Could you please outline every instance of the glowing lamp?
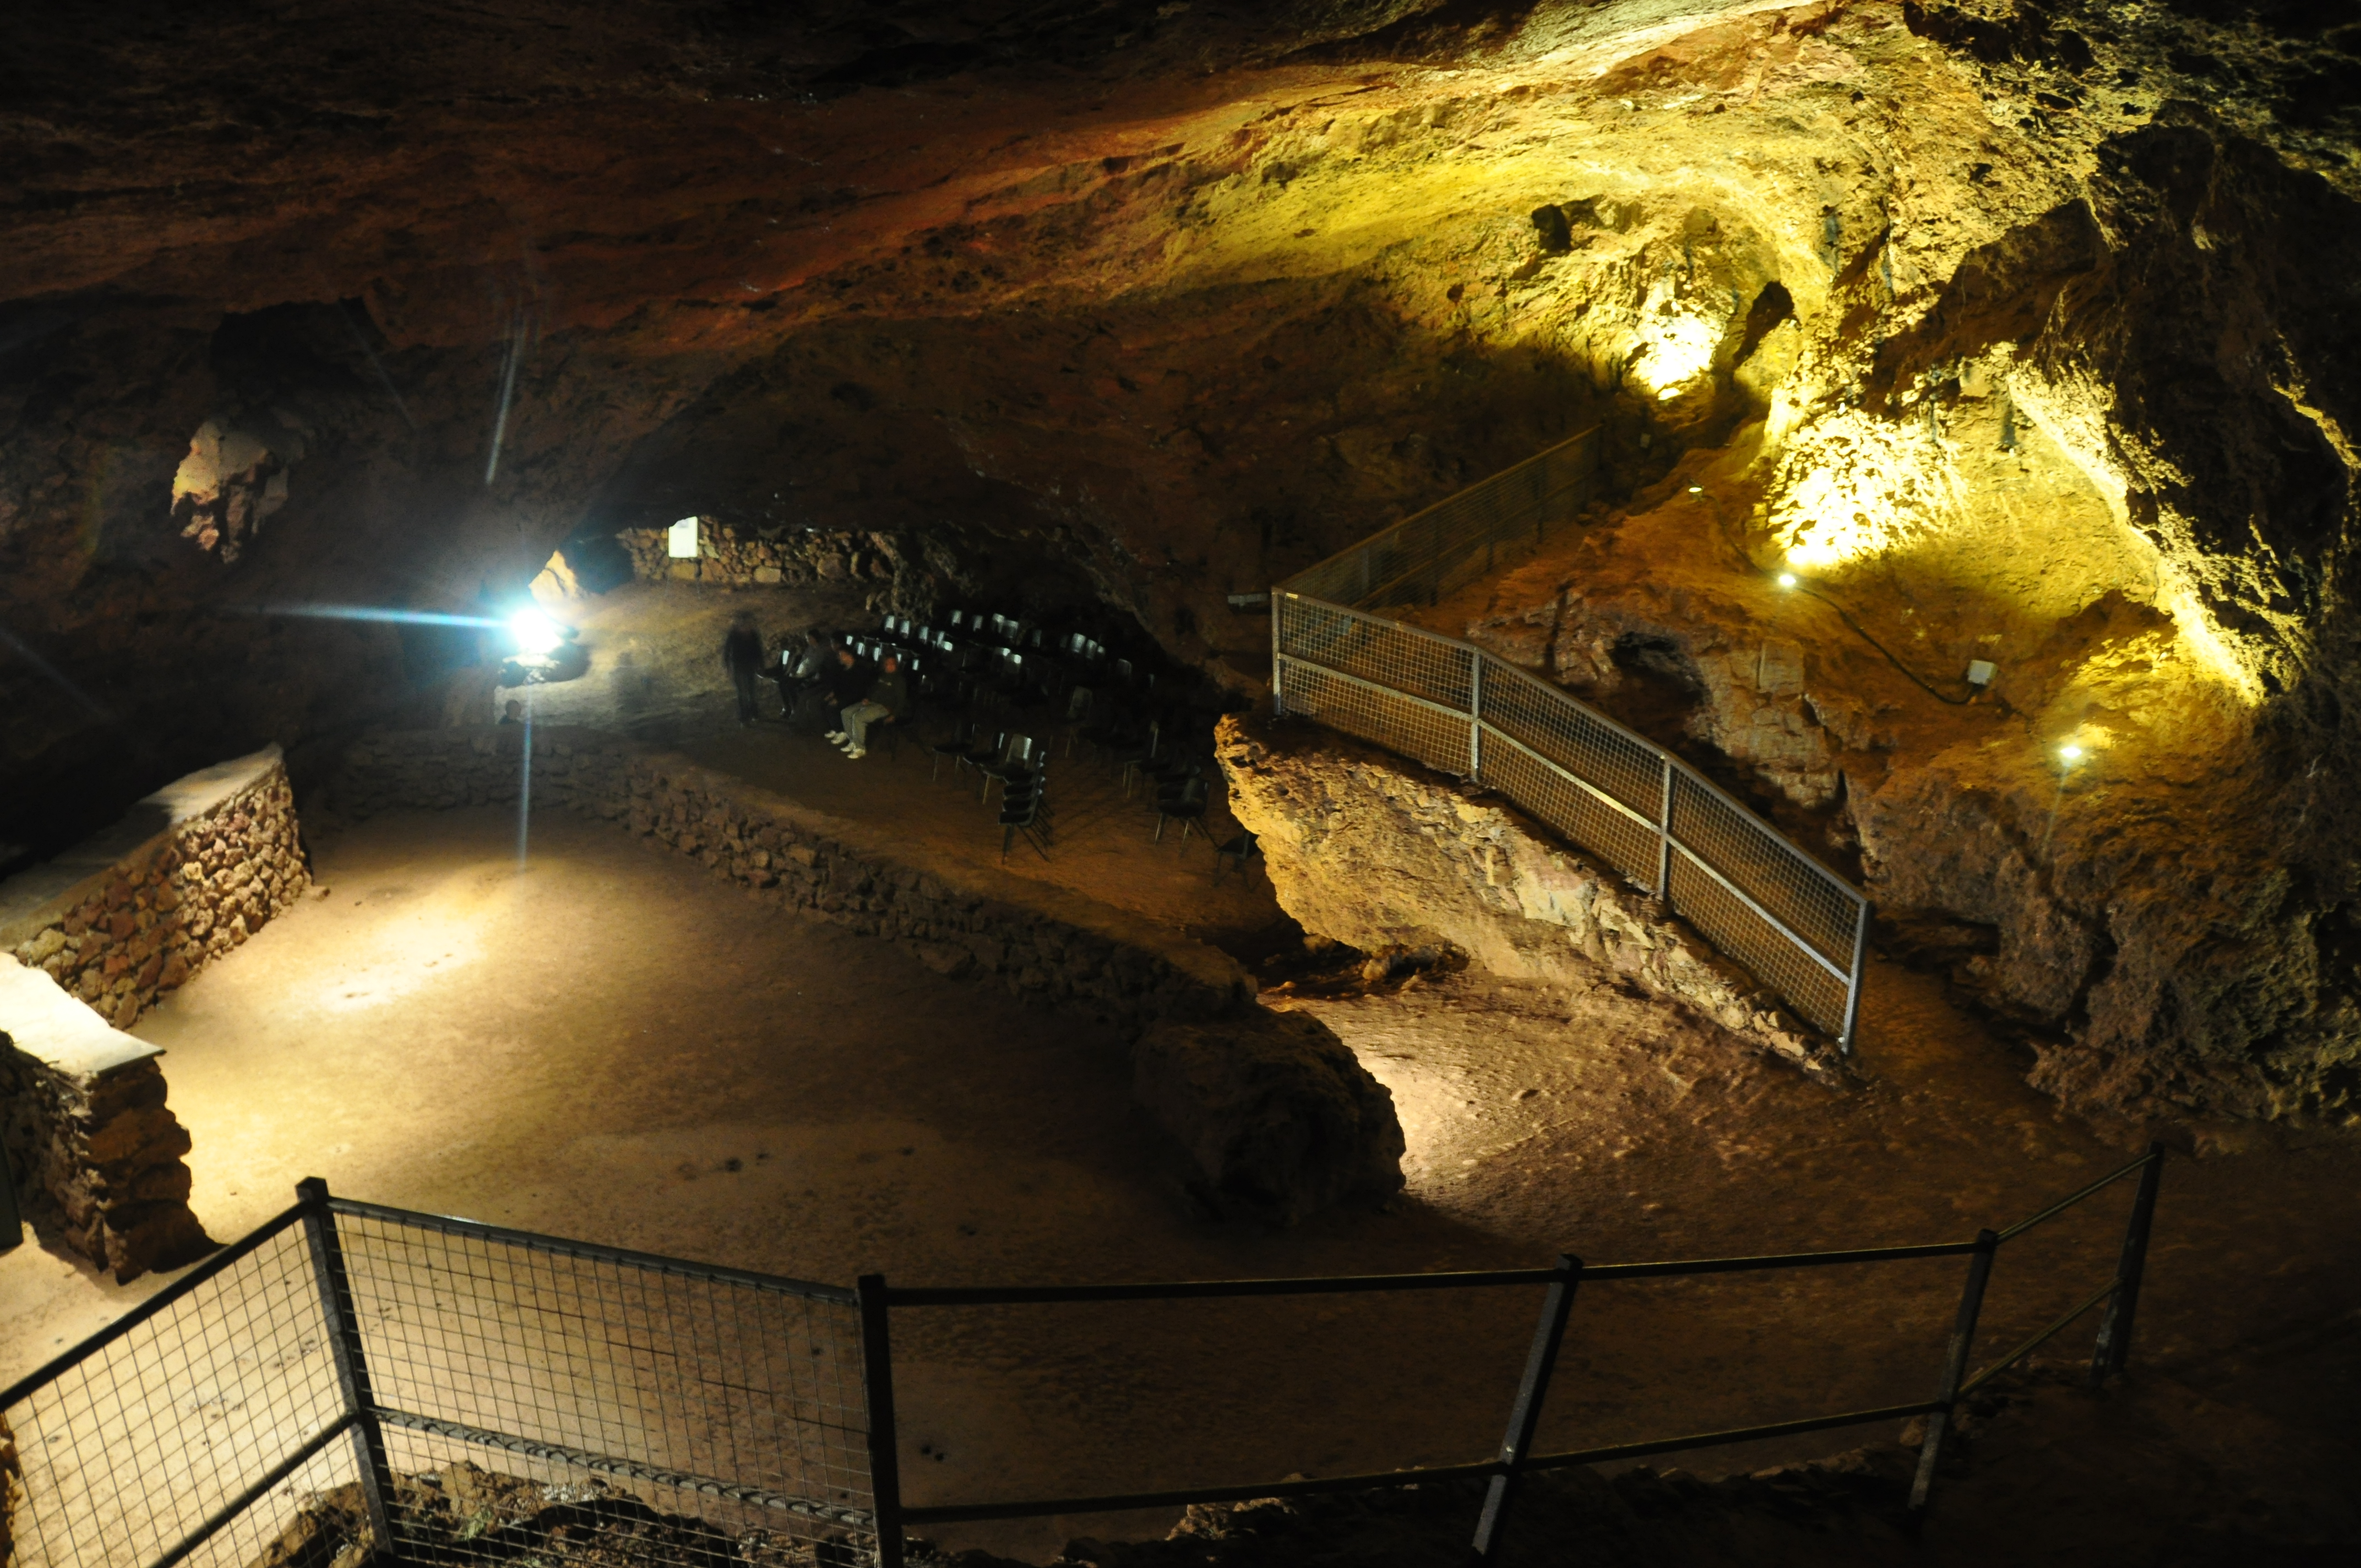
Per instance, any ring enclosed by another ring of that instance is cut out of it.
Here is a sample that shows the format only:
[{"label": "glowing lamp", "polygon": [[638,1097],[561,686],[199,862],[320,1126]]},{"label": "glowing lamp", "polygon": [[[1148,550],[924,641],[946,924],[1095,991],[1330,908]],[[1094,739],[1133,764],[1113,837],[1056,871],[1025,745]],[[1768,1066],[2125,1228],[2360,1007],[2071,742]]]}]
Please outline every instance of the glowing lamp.
[{"label": "glowing lamp", "polygon": [[1776,581],[1778,586],[1783,588],[1792,588],[1797,584],[1797,577],[1791,572],[1782,572],[1777,576]]},{"label": "glowing lamp", "polygon": [[1693,485],[1687,488],[1687,493],[1694,495],[1702,493],[1702,487]]},{"label": "glowing lamp", "polygon": [[2059,756],[2070,764],[2082,759],[2085,750],[2078,744],[2069,743],[2059,748]]},{"label": "glowing lamp", "polygon": [[554,651],[563,640],[561,630],[546,616],[535,609],[524,609],[510,617],[509,629],[520,653],[528,656],[544,656]]}]

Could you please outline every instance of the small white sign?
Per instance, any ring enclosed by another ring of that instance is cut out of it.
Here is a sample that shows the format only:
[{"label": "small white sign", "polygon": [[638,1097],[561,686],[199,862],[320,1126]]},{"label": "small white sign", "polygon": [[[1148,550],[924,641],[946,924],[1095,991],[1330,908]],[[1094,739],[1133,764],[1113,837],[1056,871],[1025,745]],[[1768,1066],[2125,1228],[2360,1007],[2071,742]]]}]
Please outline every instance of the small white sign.
[{"label": "small white sign", "polygon": [[693,516],[682,519],[671,525],[668,531],[668,556],[676,559],[695,559],[700,554],[699,533],[699,519]]}]

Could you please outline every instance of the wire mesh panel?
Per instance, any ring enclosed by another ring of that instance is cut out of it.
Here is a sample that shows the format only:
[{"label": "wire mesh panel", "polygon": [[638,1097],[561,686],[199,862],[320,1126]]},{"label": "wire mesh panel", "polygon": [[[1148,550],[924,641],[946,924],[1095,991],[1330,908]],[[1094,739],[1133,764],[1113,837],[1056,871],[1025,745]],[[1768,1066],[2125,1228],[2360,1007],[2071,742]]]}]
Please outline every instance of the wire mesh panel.
[{"label": "wire mesh panel", "polygon": [[1820,954],[1843,969],[1850,966],[1860,905],[1859,898],[1764,823],[1685,773],[1675,773],[1670,825],[1674,838],[1706,861]]},{"label": "wire mesh panel", "polygon": [[[620,1501],[628,1494],[667,1512],[681,1507],[741,1533],[752,1519],[781,1541],[837,1541],[867,1525],[871,1510],[858,1318],[848,1291],[711,1271],[449,1222],[340,1205],[339,1225],[356,1317],[389,1443],[439,1477],[459,1462]],[[406,1553],[451,1552],[434,1508],[449,1502],[447,1476],[395,1510]],[[518,1497],[486,1506],[512,1514],[533,1500]]]},{"label": "wire mesh panel", "polygon": [[1375,685],[1348,678],[1315,664],[1284,658],[1276,672],[1285,711],[1313,718],[1328,727],[1373,742],[1440,772],[1464,776],[1471,773],[1470,720]]},{"label": "wire mesh panel", "polygon": [[[290,1214],[196,1284],[0,1408],[16,1438],[22,1469],[19,1506],[12,1521],[16,1563],[25,1568],[112,1568],[155,1563],[179,1552],[226,1511],[236,1516],[183,1556],[202,1568],[244,1568],[286,1521],[300,1493],[338,1484],[357,1475],[342,1393],[303,1235]],[[259,1487],[251,1508],[236,1506]]]},{"label": "wire mesh panel", "polygon": [[1357,608],[1430,604],[1508,562],[1513,551],[1542,543],[1553,524],[1576,512],[1596,489],[1597,433],[1587,430],[1535,456],[1469,487],[1298,576],[1289,586],[1304,595]]},{"label": "wire mesh panel", "polygon": [[[1850,974],[1865,902],[1775,830],[1679,769],[1661,748],[1631,734],[1555,686],[1477,652],[1471,645],[1416,630],[1369,611],[1384,607],[1431,603],[1506,564],[1508,550],[1544,540],[1552,524],[1576,513],[1597,488],[1595,433],[1587,432],[1398,523],[1281,585],[1274,594],[1275,695],[1280,711],[1305,715],[1446,772],[1480,776],[1532,815],[1639,884],[1659,893],[1667,768],[1674,770],[1671,834],[1698,858],[1686,871],[1693,900],[1673,899],[1702,934],[1849,1047],[1850,987],[1811,956]],[[1478,709],[1487,740],[1476,769],[1460,716]],[[1630,809],[1620,813],[1583,787],[1586,784]],[[1701,872],[1717,871],[1742,897]]]},{"label": "wire mesh panel", "polygon": [[[1562,691],[1518,669],[1487,658],[1483,673],[1482,711],[1485,721],[1654,822],[1661,814],[1664,762],[1661,750],[1627,732]],[[1654,874],[1653,860],[1645,881],[1653,887]]]},{"label": "wire mesh panel", "polygon": [[1814,1026],[1834,1036],[1840,1033],[1846,1022],[1847,985],[1717,881],[1678,844],[1671,858],[1671,903],[1675,912],[1722,953],[1745,966]]},{"label": "wire mesh panel", "polygon": [[1466,713],[1472,703],[1474,652],[1469,647],[1379,618],[1286,593],[1281,599],[1280,654],[1302,659]]},{"label": "wire mesh panel", "polygon": [[1519,807],[1576,846],[1596,855],[1639,887],[1653,892],[1659,867],[1660,838],[1656,830],[1614,808],[1487,725],[1480,773],[1485,785],[1499,790]]}]

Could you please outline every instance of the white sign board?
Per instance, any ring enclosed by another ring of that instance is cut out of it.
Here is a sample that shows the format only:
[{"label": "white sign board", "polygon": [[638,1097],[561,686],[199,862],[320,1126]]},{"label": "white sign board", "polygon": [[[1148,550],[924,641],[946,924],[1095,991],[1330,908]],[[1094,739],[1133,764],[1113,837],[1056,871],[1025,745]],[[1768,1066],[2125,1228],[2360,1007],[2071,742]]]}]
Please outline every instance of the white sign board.
[{"label": "white sign board", "polygon": [[668,531],[668,557],[677,559],[694,559],[699,555],[699,519],[694,516],[682,519],[671,525]]}]

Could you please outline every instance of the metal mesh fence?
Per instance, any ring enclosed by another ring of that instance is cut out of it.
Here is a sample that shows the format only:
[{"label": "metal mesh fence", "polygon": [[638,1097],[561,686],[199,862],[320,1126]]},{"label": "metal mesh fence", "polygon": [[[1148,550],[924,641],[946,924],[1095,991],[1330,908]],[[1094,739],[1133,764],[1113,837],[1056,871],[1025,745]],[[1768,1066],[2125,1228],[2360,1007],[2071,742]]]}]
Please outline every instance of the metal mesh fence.
[{"label": "metal mesh fence", "polygon": [[[206,1274],[160,1312],[141,1318],[49,1379],[14,1395],[0,1410],[16,1436],[22,1470],[20,1505],[12,1524],[20,1568],[82,1568],[178,1561],[242,1568],[279,1530],[286,1484],[241,1509],[248,1491],[293,1461],[292,1485],[332,1485],[355,1474],[350,1440],[340,1435],[345,1405],[303,1236],[291,1214]],[[225,1510],[239,1517],[191,1548],[186,1544]]]},{"label": "metal mesh fence", "polygon": [[1671,828],[1673,837],[1729,880],[1795,936],[1834,964],[1850,966],[1861,900],[1802,851],[1739,806],[1686,773],[1674,775]]},{"label": "metal mesh fence", "polygon": [[1587,431],[1399,522],[1298,576],[1290,586],[1309,597],[1361,609],[1433,603],[1544,541],[1553,526],[1576,515],[1596,491],[1597,432]]},{"label": "metal mesh fence", "polygon": [[1831,1035],[1840,1035],[1846,1023],[1849,998],[1846,979],[1822,967],[1803,948],[1719,883],[1686,848],[1677,846],[1670,862],[1669,905],[1719,951],[1743,965],[1812,1025]]},{"label": "metal mesh fence", "polygon": [[[409,1562],[867,1562],[874,1547],[859,1316],[851,1292],[341,1202],[292,1211],[143,1307],[125,1327],[10,1389],[1,1409],[23,1452],[16,1549],[25,1568],[164,1568],[327,1559],[368,1526],[366,1431],[382,1434],[380,1492],[397,1557]],[[355,1383],[346,1384],[338,1345],[357,1349]]]},{"label": "metal mesh fence", "polygon": [[1744,965],[1806,1019],[1849,1048],[1858,998],[1856,943],[1867,922],[1867,901],[1757,817],[1703,782],[1686,766],[1557,687],[1460,642],[1373,613],[1378,607],[1430,603],[1505,564],[1507,551],[1545,540],[1552,523],[1575,514],[1595,486],[1595,450],[1588,432],[1386,530],[1274,590],[1274,691],[1279,711],[1311,718],[1447,773],[1477,779],[1638,885],[1660,895],[1720,951]]}]

